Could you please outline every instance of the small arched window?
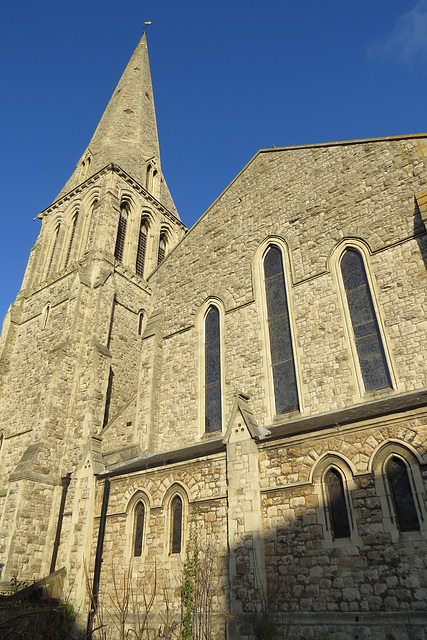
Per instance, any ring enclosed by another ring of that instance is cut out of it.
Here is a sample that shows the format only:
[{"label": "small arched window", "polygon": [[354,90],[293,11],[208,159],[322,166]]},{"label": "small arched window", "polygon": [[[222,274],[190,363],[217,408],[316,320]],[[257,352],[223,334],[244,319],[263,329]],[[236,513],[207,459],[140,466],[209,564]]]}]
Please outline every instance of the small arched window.
[{"label": "small arched window", "polygon": [[218,431],[222,429],[221,408],[221,364],[220,341],[220,317],[218,308],[212,305],[208,310],[205,317],[205,431],[208,432]]},{"label": "small arched window", "polygon": [[51,252],[50,258],[46,275],[46,279],[48,277],[52,266],[56,247],[57,245],[60,229],[60,224],[58,224],[55,230],[54,234],[54,239]]},{"label": "small arched window", "polygon": [[114,255],[117,260],[122,261],[124,252],[126,233],[127,224],[128,218],[128,212],[126,206],[122,205],[120,213],[116,242]]},{"label": "small arched window", "polygon": [[51,306],[50,304],[47,304],[44,309],[42,313],[42,317],[41,326],[42,330],[43,328],[44,330],[48,323],[50,314]]},{"label": "small arched window", "polygon": [[297,385],[288,306],[283,267],[282,252],[277,246],[271,245],[264,256],[264,274],[270,346],[271,360],[274,388],[276,414],[282,414],[299,409]]},{"label": "small arched window", "polygon": [[141,336],[143,331],[144,319],[144,312],[142,311],[140,311],[138,315],[138,335]]},{"label": "small arched window", "polygon": [[136,261],[136,267],[135,269],[137,274],[143,277],[144,273],[144,265],[145,261],[146,251],[148,232],[148,222],[146,218],[142,218],[141,221],[139,234],[137,254]]},{"label": "small arched window", "polygon": [[146,172],[146,190],[150,192],[151,192],[152,188],[152,165],[150,164],[148,164]]},{"label": "small arched window", "polygon": [[399,458],[393,455],[387,463],[386,468],[386,474],[390,489],[395,513],[397,519],[399,530],[403,532],[420,530],[420,526],[414,499],[406,464]]},{"label": "small arched window", "polygon": [[327,473],[325,477],[325,482],[328,501],[329,516],[331,525],[331,531],[333,539],[345,538],[350,537],[350,527],[346,503],[343,481],[340,473],[335,468],[331,468]]},{"label": "small arched window", "polygon": [[348,306],[356,349],[365,391],[368,392],[392,386],[391,380],[371,294],[362,256],[356,249],[347,249],[342,256],[340,265]]},{"label": "small arched window", "polygon": [[159,246],[158,257],[158,265],[163,261],[165,256],[166,250],[166,239],[167,241],[166,232],[165,234],[164,232],[160,234]]},{"label": "small arched window", "polygon": [[139,501],[136,506],[135,511],[134,536],[133,553],[134,557],[138,557],[142,555],[142,548],[144,528],[145,512],[145,508],[143,502]]},{"label": "small arched window", "polygon": [[4,435],[2,432],[0,435],[0,451],[1,451],[3,444],[4,439]]},{"label": "small arched window", "polygon": [[171,529],[170,554],[181,553],[182,543],[182,527],[183,509],[182,500],[179,495],[175,495],[171,503]]},{"label": "small arched window", "polygon": [[70,256],[76,229],[78,218],[79,213],[77,212],[76,212],[73,218],[72,228],[66,257],[64,266],[65,268],[68,264]]}]

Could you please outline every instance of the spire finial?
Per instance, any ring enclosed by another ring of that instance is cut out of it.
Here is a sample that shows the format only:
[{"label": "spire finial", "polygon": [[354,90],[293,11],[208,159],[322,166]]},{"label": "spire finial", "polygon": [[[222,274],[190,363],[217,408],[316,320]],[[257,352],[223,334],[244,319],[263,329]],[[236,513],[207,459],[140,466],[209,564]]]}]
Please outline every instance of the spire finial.
[{"label": "spire finial", "polygon": [[148,33],[147,32],[147,25],[151,25],[153,23],[150,21],[145,21],[144,34]]}]

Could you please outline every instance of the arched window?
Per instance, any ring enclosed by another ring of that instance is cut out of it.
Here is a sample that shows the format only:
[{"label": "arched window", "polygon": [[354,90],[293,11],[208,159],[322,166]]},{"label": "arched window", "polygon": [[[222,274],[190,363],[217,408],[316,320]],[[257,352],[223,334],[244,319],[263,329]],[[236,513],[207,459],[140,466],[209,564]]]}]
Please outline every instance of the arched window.
[{"label": "arched window", "polygon": [[182,500],[179,495],[175,495],[171,503],[171,511],[170,515],[171,519],[171,529],[170,552],[171,554],[180,553],[182,545],[182,525],[183,509]]},{"label": "arched window", "polygon": [[146,251],[148,232],[148,223],[146,218],[142,218],[141,221],[140,227],[138,244],[136,262],[136,267],[135,269],[137,274],[143,277],[144,273],[144,265],[145,261]]},{"label": "arched window", "polygon": [[146,172],[146,190],[150,192],[151,192],[152,186],[152,165],[150,164],[148,164]]},{"label": "arched window", "polygon": [[142,311],[140,311],[138,315],[138,335],[141,336],[143,331],[144,317],[144,312]]},{"label": "arched window", "polygon": [[288,307],[281,250],[276,246],[272,245],[267,250],[264,256],[264,274],[270,344],[271,359],[274,388],[276,414],[281,414],[299,409],[295,367]]},{"label": "arched window", "polygon": [[165,256],[166,248],[166,240],[167,238],[165,233],[161,233],[160,236],[159,244],[158,259],[158,265],[162,262]]},{"label": "arched window", "polygon": [[65,268],[68,264],[70,256],[76,228],[79,214],[80,213],[76,212],[73,218],[72,228],[69,243],[66,257],[64,266]]},{"label": "arched window", "polygon": [[392,386],[391,380],[369,286],[362,256],[356,249],[347,249],[342,256],[340,265],[348,306],[356,349],[365,391],[368,392]]},{"label": "arched window", "polygon": [[47,326],[49,319],[51,307],[50,304],[47,304],[44,309],[42,313],[41,329],[42,328],[43,330]]},{"label": "arched window", "polygon": [[406,464],[399,458],[394,456],[387,462],[386,469],[386,474],[390,489],[395,513],[397,520],[400,532],[414,531],[418,531],[420,526]]},{"label": "arched window", "polygon": [[46,279],[48,277],[51,269],[58,240],[60,228],[60,224],[58,224],[55,230],[54,240],[53,243],[50,258],[46,275]]},{"label": "arched window", "polygon": [[154,170],[153,173],[152,179],[152,183],[151,192],[154,194],[156,186],[157,180],[157,170]]},{"label": "arched window", "polygon": [[331,526],[331,531],[333,539],[344,538],[350,537],[350,528],[345,497],[343,482],[341,475],[336,468],[331,468],[327,473],[325,477],[325,482],[328,501],[329,514]]},{"label": "arched window", "polygon": [[117,260],[122,261],[124,252],[126,232],[128,216],[128,212],[126,206],[122,205],[120,213],[119,223],[118,228],[116,242],[114,255]]},{"label": "arched window", "polygon": [[143,502],[139,501],[136,506],[135,511],[134,537],[133,552],[134,557],[138,557],[142,555],[142,549],[144,526],[145,512],[145,508]]},{"label": "arched window", "polygon": [[221,411],[221,373],[220,350],[220,317],[218,308],[215,306],[210,306],[205,317],[205,431],[210,432],[217,431],[222,429]]},{"label": "arched window", "polygon": [[4,439],[4,435],[2,432],[0,435],[0,451],[1,451],[3,444]]}]

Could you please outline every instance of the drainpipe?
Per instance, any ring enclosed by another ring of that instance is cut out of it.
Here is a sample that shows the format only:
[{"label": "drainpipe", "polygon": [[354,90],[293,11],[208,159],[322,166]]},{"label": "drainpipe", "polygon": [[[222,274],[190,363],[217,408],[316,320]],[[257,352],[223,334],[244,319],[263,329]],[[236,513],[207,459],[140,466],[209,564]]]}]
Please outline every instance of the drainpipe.
[{"label": "drainpipe", "polygon": [[90,595],[91,601],[91,607],[88,615],[87,630],[87,638],[92,638],[92,629],[94,617],[98,606],[98,593],[101,569],[103,546],[108,505],[110,489],[110,480],[108,476],[105,479],[102,507],[101,511],[99,528],[95,561],[94,573],[92,590]]},{"label": "drainpipe", "polygon": [[58,552],[60,541],[63,519],[64,512],[66,500],[68,490],[71,479],[71,473],[68,473],[61,479],[62,483],[62,493],[57,525],[55,539],[54,543],[50,568],[49,574],[54,573],[55,569]]}]

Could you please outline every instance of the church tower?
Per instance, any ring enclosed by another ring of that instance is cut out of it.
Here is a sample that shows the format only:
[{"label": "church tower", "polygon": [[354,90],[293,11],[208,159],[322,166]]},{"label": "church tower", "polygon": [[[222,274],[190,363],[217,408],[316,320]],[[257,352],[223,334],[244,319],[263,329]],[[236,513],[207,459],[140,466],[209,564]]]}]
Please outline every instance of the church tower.
[{"label": "church tower", "polygon": [[[90,555],[94,507],[94,474],[101,469],[100,432],[108,426],[109,421],[135,401],[141,346],[141,335],[150,310],[151,289],[146,279],[185,233],[162,172],[146,38],[144,33],[77,167],[53,204],[39,214],[43,227],[32,250],[21,289],[4,322],[0,343],[0,584],[5,590],[14,576],[31,581],[46,577],[66,561],[77,589],[84,589],[84,563]],[[122,448],[142,450],[147,444],[137,436],[137,425],[123,437]]]}]

